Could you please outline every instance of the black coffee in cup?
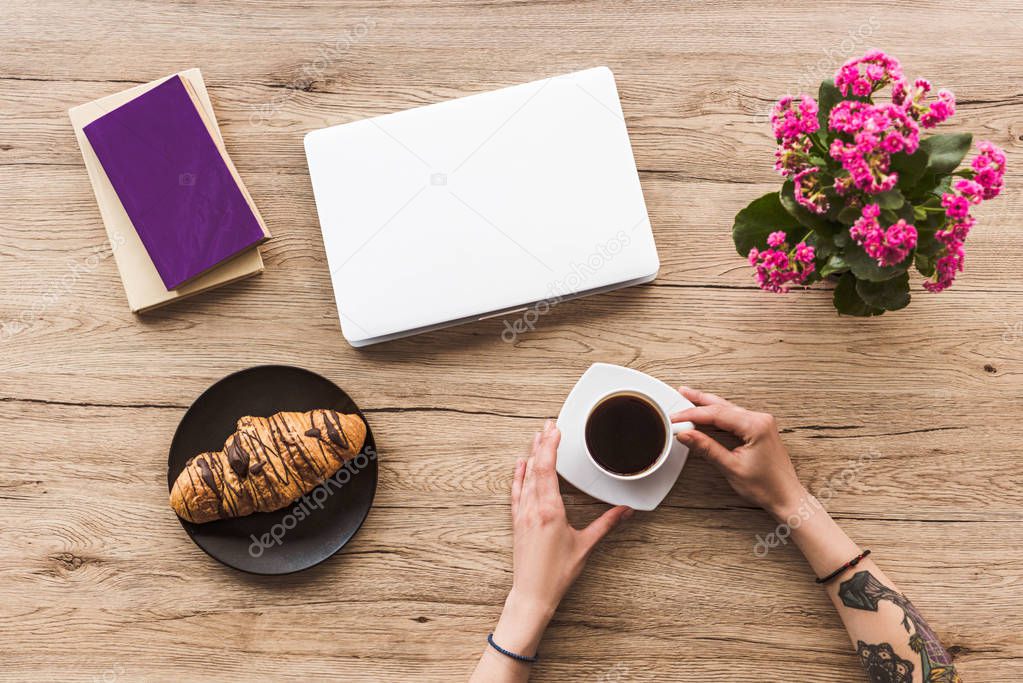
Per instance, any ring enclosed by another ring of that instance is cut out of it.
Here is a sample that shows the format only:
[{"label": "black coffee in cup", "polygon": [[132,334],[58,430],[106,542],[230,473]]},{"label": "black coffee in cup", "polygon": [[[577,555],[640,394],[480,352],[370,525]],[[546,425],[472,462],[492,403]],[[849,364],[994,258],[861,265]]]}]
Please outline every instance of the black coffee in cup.
[{"label": "black coffee in cup", "polygon": [[609,472],[620,475],[633,475],[641,473],[655,464],[666,447],[666,432],[662,416],[658,408],[639,396],[628,394],[607,397],[593,409],[586,422],[585,437],[587,448],[597,464]]}]

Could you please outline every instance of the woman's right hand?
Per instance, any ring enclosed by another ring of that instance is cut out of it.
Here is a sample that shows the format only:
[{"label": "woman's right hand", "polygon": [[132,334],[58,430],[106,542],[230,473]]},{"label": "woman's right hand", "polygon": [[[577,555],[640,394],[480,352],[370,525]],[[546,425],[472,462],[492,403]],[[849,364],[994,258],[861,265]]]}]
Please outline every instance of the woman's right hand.
[{"label": "woman's right hand", "polygon": [[671,415],[672,423],[690,421],[699,426],[711,426],[734,435],[744,443],[731,451],[703,432],[695,430],[681,431],[677,436],[679,441],[710,461],[722,472],[733,489],[744,499],[763,508],[777,519],[784,520],[797,508],[808,494],[796,475],[786,448],[782,442],[773,415],[749,411],[715,395],[682,386],[679,392],[696,406]]}]

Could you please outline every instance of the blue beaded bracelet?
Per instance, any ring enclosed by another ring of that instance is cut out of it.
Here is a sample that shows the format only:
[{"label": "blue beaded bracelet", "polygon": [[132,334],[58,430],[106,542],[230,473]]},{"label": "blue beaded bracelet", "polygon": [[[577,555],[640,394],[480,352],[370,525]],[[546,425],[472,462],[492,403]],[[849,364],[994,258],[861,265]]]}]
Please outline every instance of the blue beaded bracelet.
[{"label": "blue beaded bracelet", "polygon": [[493,638],[493,633],[489,633],[487,638],[488,644],[501,654],[518,661],[531,664],[537,662],[539,658],[538,654],[530,657],[508,651],[496,644]]}]

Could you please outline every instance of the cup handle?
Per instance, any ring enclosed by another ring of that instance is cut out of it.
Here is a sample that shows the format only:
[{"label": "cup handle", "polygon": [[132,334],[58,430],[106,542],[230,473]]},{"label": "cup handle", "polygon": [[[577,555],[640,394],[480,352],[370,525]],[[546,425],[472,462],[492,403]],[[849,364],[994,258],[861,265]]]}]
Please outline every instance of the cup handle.
[{"label": "cup handle", "polygon": [[677,434],[682,431],[692,430],[696,428],[693,423],[688,421],[683,421],[685,422],[673,423],[671,425],[671,432],[673,436]]}]

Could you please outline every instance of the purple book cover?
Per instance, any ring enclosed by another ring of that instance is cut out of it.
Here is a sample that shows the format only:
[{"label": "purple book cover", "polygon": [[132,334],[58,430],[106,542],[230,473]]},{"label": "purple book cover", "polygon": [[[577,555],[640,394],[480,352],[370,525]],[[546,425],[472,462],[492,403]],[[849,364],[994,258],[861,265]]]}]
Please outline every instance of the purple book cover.
[{"label": "purple book cover", "polygon": [[180,77],[175,76],[84,127],[84,131],[166,287],[173,289],[265,239],[264,231],[213,139]]}]

